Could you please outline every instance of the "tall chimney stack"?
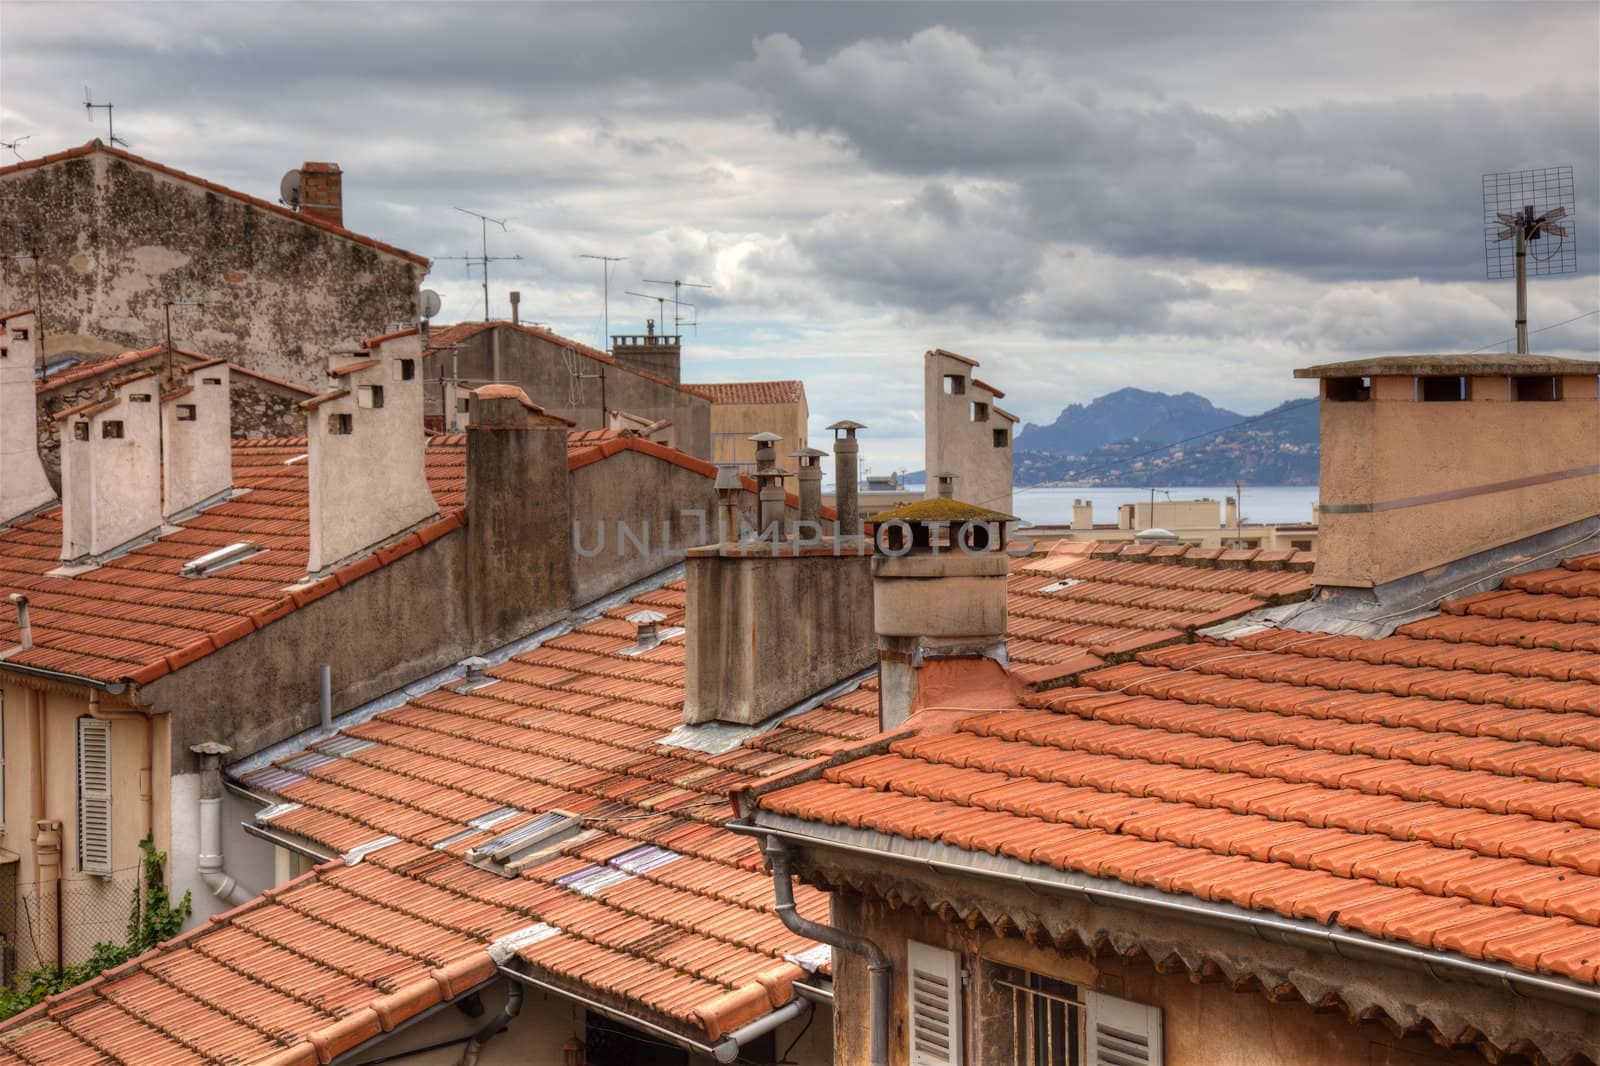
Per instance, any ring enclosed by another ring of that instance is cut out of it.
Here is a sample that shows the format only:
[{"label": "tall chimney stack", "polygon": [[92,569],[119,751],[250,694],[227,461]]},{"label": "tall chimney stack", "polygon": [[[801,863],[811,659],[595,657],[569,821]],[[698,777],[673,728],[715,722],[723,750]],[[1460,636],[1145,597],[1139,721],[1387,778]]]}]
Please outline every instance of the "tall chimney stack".
[{"label": "tall chimney stack", "polygon": [[611,338],[613,359],[625,367],[664,379],[675,386],[681,384],[681,338],[677,335],[657,334],[654,329],[654,320],[648,320],[646,335],[615,335]]},{"label": "tall chimney stack", "polygon": [[38,345],[38,320],[35,311],[26,310],[0,316],[0,472],[0,524],[43,507],[56,498],[44,471],[38,452],[37,402],[35,373]]},{"label": "tall chimney stack", "polygon": [[510,303],[512,311],[512,322],[515,326],[520,323],[520,291],[512,290],[509,294]]},{"label": "tall chimney stack", "polygon": [[104,398],[64,410],[54,417],[63,424],[61,451],[63,545],[60,558],[68,562],[89,561],[155,532],[162,526],[162,462],[156,372],[146,371],[111,382]]},{"label": "tall chimney stack", "polygon": [[755,456],[757,465],[754,475],[758,483],[758,523],[760,534],[779,539],[783,538],[786,496],[782,480],[791,473],[776,466],[777,445],[783,437],[768,431],[751,435],[747,439],[756,444]]},{"label": "tall chimney stack", "polygon": [[797,474],[799,511],[798,519],[810,533],[796,535],[807,535],[814,538],[821,533],[821,488],[822,472],[819,460],[827,454],[823,450],[808,447],[791,453],[799,462]]},{"label": "tall chimney stack", "polygon": [[342,173],[338,164],[326,162],[305,162],[301,168],[301,212],[343,228],[342,191]]},{"label": "tall chimney stack", "polygon": [[849,420],[841,420],[827,427],[835,433],[834,444],[835,474],[835,506],[838,535],[842,537],[859,537],[862,531],[859,510],[859,476],[858,471],[859,443],[856,437],[857,430],[868,428],[863,424]]},{"label": "tall chimney stack", "polygon": [[958,475],[952,472],[946,471],[937,475],[937,497],[944,499],[954,499],[954,483]]},{"label": "tall chimney stack", "polygon": [[218,359],[178,369],[173,386],[161,395],[163,483],[164,487],[163,516],[169,520],[180,513],[224,498],[232,488],[230,391],[229,366],[225,360]]}]

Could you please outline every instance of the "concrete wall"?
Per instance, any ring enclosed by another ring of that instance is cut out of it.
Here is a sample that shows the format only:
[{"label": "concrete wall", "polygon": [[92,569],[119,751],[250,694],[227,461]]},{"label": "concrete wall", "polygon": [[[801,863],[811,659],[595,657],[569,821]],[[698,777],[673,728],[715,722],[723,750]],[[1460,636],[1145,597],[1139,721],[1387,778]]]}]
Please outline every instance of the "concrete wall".
[{"label": "concrete wall", "polygon": [[[938,495],[937,475],[947,471],[957,474],[953,495],[958,499],[1009,513],[1012,505],[1012,422],[992,408],[993,394],[972,383],[977,366],[937,350],[925,353],[925,427],[926,497]],[[987,420],[974,420],[972,406],[975,401],[989,406]],[[958,379],[960,392],[947,392],[946,377]],[[1004,441],[996,447],[996,430],[1004,432]]]},{"label": "concrete wall", "polygon": [[602,387],[598,377],[575,382],[568,361],[582,375],[604,374],[604,408],[622,410],[654,420],[666,419],[672,422],[677,448],[698,458],[711,459],[711,404],[706,399],[622,367],[577,354],[535,334],[506,324],[475,334],[452,349],[431,354],[424,360],[428,413],[443,413],[439,374],[473,384],[503,382],[518,385],[547,412],[574,421],[580,429],[603,429],[608,424],[602,410]]},{"label": "concrete wall", "polygon": [[[318,384],[326,352],[416,318],[416,291],[427,268],[359,242],[99,151],[0,175],[0,231],[13,235],[8,251],[38,251],[47,355],[76,350],[105,353],[146,347],[162,339],[165,301],[204,301],[205,308],[174,308],[173,337],[183,345],[306,385]],[[0,260],[0,308],[33,306],[35,283],[32,259]],[[277,175],[261,175],[259,184],[266,188]]]},{"label": "concrete wall", "polygon": [[0,480],[0,523],[47,504],[56,495],[40,463],[32,429],[34,406],[34,376],[37,317],[31,314],[9,316],[0,326],[0,467],[5,471]]},{"label": "concrete wall", "polygon": [[714,435],[715,462],[736,462],[754,467],[756,445],[745,438],[760,432],[773,432],[784,438],[778,445],[778,465],[784,469],[795,469],[796,461],[791,458],[791,453],[808,447],[808,406],[803,400],[797,403],[777,404],[744,404],[718,403],[711,407],[711,430]]},{"label": "concrete wall", "polygon": [[1600,463],[1600,412],[1593,375],[1562,378],[1562,399],[1552,402],[1509,402],[1505,376],[1470,378],[1470,399],[1463,402],[1415,402],[1412,377],[1374,377],[1369,401],[1321,403],[1321,477],[1316,584],[1368,588],[1600,513],[1600,472],[1570,476]]}]

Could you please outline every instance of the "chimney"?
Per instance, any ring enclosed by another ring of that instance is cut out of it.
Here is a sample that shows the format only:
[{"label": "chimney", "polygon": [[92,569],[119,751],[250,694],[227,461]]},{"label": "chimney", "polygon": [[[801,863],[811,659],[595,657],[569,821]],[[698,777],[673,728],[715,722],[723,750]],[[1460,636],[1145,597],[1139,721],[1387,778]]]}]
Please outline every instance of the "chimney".
[{"label": "chimney", "polygon": [[25,594],[12,593],[7,597],[15,609],[19,634],[19,646],[11,651],[27,651],[33,647],[33,637],[30,618],[29,601]]},{"label": "chimney", "polygon": [[954,483],[959,475],[952,472],[947,471],[937,475],[937,497],[943,499],[954,499]]},{"label": "chimney", "polygon": [[314,575],[369,549],[380,546],[439,513],[425,476],[420,335],[415,328],[369,340],[361,351],[329,355],[330,390],[299,404],[307,412],[310,548],[308,571]]},{"label": "chimney", "polygon": [[744,488],[740,472],[740,464],[735,462],[717,463],[717,474],[714,486],[719,498],[719,531],[718,544],[736,544],[742,537],[741,524]]},{"label": "chimney", "polygon": [[38,322],[36,312],[25,310],[0,317],[0,472],[0,525],[43,507],[54,500],[56,495],[45,474],[38,452],[36,376]]},{"label": "chimney", "polygon": [[92,561],[118,548],[157,532],[162,524],[161,432],[155,371],[147,371],[111,382],[104,397],[60,412],[55,417],[62,425],[61,459],[63,544],[60,558],[69,562]]},{"label": "chimney", "polygon": [[821,488],[822,472],[819,459],[828,454],[819,449],[809,447],[790,453],[799,461],[797,474],[799,523],[804,523],[807,532],[801,532],[800,527],[796,528],[796,537],[808,536],[813,538],[821,534]]},{"label": "chimney", "polygon": [[1076,531],[1092,531],[1094,525],[1092,500],[1074,499],[1071,523],[1071,528]]},{"label": "chimney", "polygon": [[443,414],[446,431],[452,433],[464,432],[471,425],[471,403],[473,391],[466,382],[448,379],[442,382],[444,413]]},{"label": "chimney", "polygon": [[1224,530],[1231,531],[1238,525],[1238,504],[1235,496],[1226,496],[1224,503],[1224,511],[1223,524]]},{"label": "chimney", "polygon": [[1594,517],[1600,512],[1600,406],[1596,400],[1600,362],[1534,355],[1481,355],[1386,356],[1297,369],[1294,376],[1320,380],[1321,474],[1315,583],[1321,587],[1373,588]]},{"label": "chimney", "polygon": [[858,467],[859,445],[855,431],[866,428],[864,424],[849,420],[841,420],[827,427],[834,432],[835,481],[835,506],[838,536],[844,537],[859,537],[862,531],[859,510],[859,478]]},{"label": "chimney", "polygon": [[493,384],[480,387],[472,397],[473,419],[467,431],[467,594],[475,645],[488,648],[506,643],[530,629],[530,619],[542,617],[552,621],[566,613],[571,598],[573,515],[567,459],[567,433],[574,423],[548,414],[515,385]]},{"label": "chimney", "polygon": [[220,359],[178,369],[174,386],[160,397],[164,497],[163,516],[170,521],[178,514],[224,499],[232,488],[230,392],[229,365]]},{"label": "chimney", "polygon": [[520,323],[520,291],[512,290],[509,294],[510,303],[512,311],[512,324],[516,325]]},{"label": "chimney", "polygon": [[934,472],[947,471],[956,474],[968,494],[981,493],[987,503],[1010,510],[1013,485],[1013,453],[1011,433],[1015,418],[992,402],[1003,394],[977,379],[978,361],[946,350],[935,349],[925,353],[925,469],[928,479],[924,495],[935,498]]},{"label": "chimney", "polygon": [[613,335],[612,357],[622,366],[667,380],[675,386],[681,384],[680,347],[680,336],[654,333],[654,320],[648,320],[646,335]]},{"label": "chimney", "polygon": [[923,670],[931,660],[991,660],[1002,667],[1006,662],[1007,579],[1010,561],[1005,549],[1005,527],[1016,517],[947,498],[918,501],[883,513],[875,517],[877,552],[872,561],[874,610],[880,672],[880,728],[896,729],[916,710],[933,707],[941,701],[922,691]]},{"label": "chimney", "polygon": [[760,432],[746,438],[756,444],[755,456],[756,466],[754,476],[758,484],[758,530],[761,535],[781,539],[784,534],[784,521],[787,495],[782,480],[790,475],[789,471],[780,470],[776,465],[777,444],[784,438],[770,432]]},{"label": "chimney", "polygon": [[300,209],[303,213],[343,228],[342,197],[342,172],[337,164],[324,162],[305,162],[300,169],[301,179]]}]

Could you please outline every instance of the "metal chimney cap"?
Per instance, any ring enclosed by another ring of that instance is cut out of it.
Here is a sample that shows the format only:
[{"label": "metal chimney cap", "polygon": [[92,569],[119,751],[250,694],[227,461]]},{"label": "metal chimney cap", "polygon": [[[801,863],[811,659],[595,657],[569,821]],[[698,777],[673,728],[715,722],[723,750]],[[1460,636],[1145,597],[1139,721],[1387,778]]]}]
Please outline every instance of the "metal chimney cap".
[{"label": "metal chimney cap", "polygon": [[829,454],[826,451],[812,447],[808,447],[790,453],[792,457],[824,457]]},{"label": "metal chimney cap", "polygon": [[191,746],[190,750],[194,753],[200,755],[206,755],[225,756],[233,750],[229,745],[215,741],[206,741]]},{"label": "metal chimney cap", "polygon": [[866,425],[855,421],[846,419],[834,423],[825,428],[832,430],[855,430],[868,428]]},{"label": "metal chimney cap", "polygon": [[625,620],[631,624],[640,625],[656,624],[665,621],[667,617],[664,613],[649,609],[644,609],[626,616]]},{"label": "metal chimney cap", "polygon": [[760,444],[771,443],[775,443],[783,440],[783,437],[769,431],[765,431],[748,436],[747,440]]},{"label": "metal chimney cap", "polygon": [[741,464],[735,463],[717,463],[718,471],[714,486],[716,490],[736,490],[743,488],[743,482],[739,472]]}]

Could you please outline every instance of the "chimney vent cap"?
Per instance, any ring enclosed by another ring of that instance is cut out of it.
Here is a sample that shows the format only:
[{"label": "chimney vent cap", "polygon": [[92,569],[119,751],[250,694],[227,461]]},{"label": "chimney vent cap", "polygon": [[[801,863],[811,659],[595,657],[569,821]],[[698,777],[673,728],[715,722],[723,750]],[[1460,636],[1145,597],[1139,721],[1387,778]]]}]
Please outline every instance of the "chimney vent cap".
[{"label": "chimney vent cap", "polygon": [[810,447],[791,452],[791,457],[803,458],[808,457],[825,457],[828,453],[823,450]]},{"label": "chimney vent cap", "polygon": [[836,422],[825,428],[836,431],[864,429],[868,427],[864,424],[852,420],[845,419]]},{"label": "chimney vent cap", "polygon": [[646,609],[627,615],[625,620],[631,624],[640,625],[656,624],[666,620],[666,614],[657,611]]},{"label": "chimney vent cap", "polygon": [[718,490],[735,490],[742,489],[743,483],[740,473],[740,463],[717,463],[718,471],[714,487]]},{"label": "chimney vent cap", "polygon": [[767,443],[775,443],[782,440],[783,436],[768,431],[765,431],[748,436],[747,440],[760,444]]}]

